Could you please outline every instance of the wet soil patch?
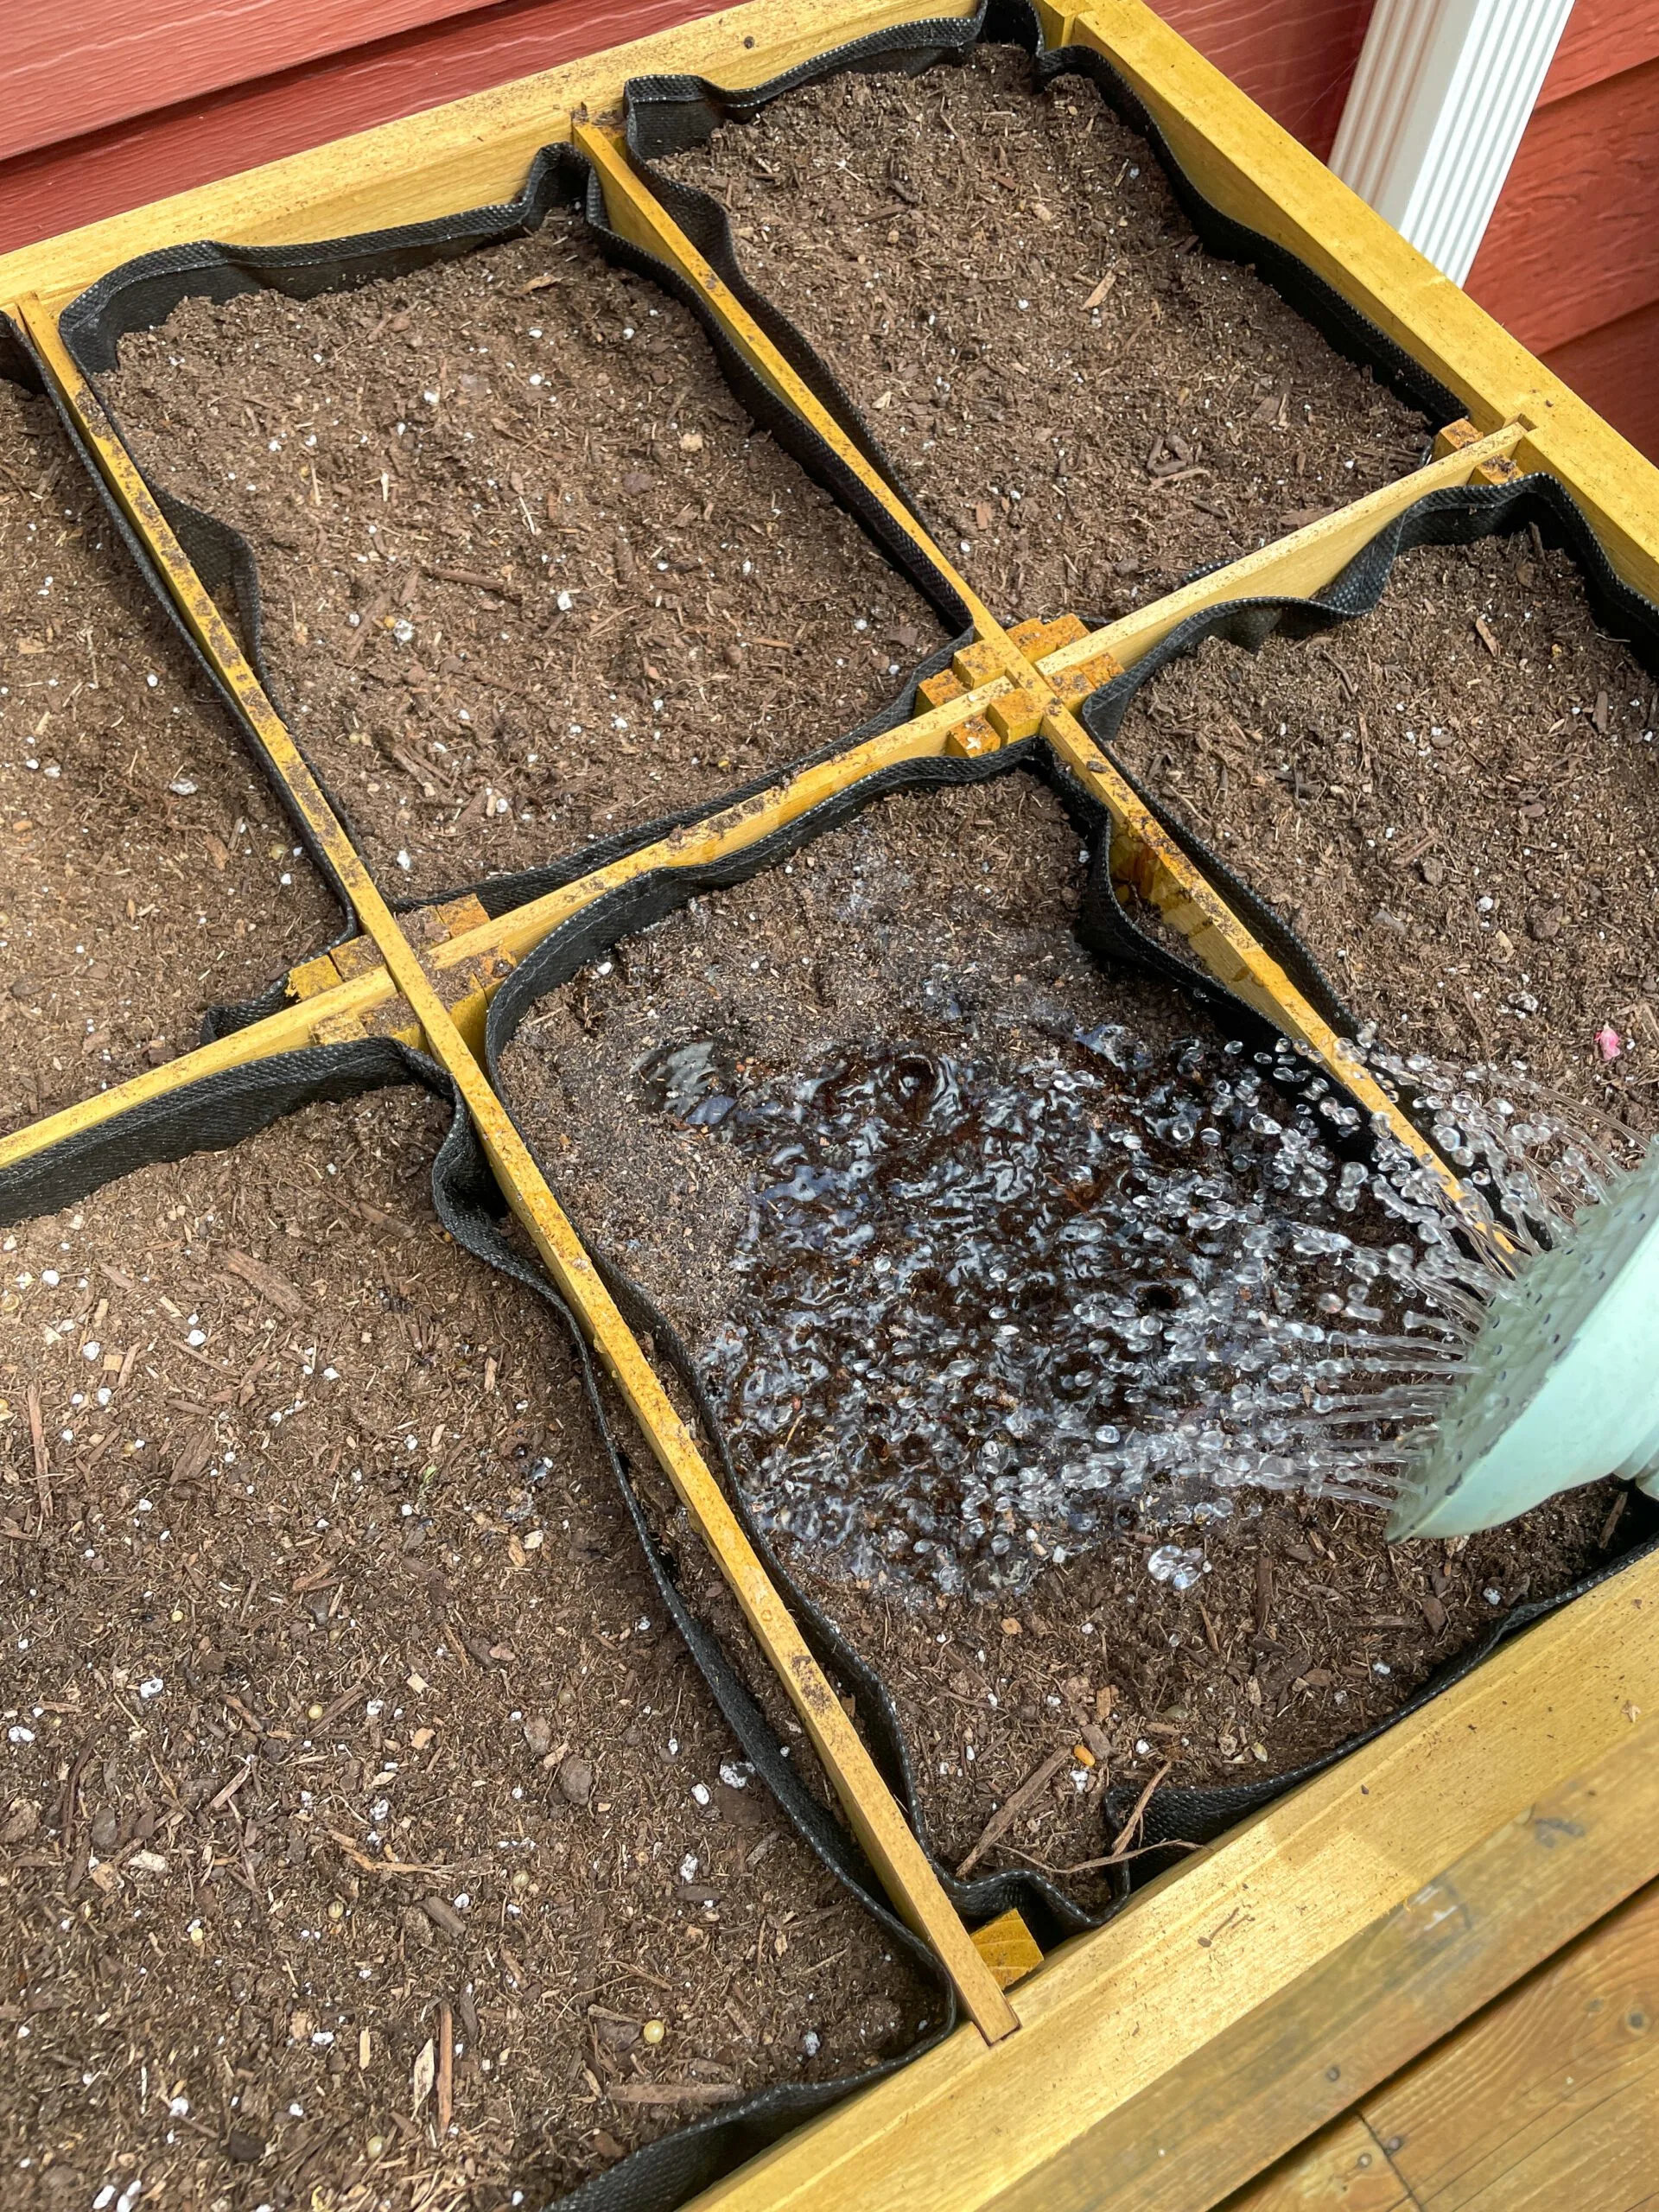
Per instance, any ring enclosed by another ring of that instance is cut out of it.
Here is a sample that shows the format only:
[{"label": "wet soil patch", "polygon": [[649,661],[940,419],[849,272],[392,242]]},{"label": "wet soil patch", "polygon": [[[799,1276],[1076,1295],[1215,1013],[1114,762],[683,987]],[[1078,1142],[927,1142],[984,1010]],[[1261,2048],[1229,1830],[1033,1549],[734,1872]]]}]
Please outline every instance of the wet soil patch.
[{"label": "wet soil patch", "polygon": [[[1213,639],[1154,678],[1137,697],[1114,742],[1123,760],[1296,927],[1348,1001],[1395,1049],[1518,1065],[1569,1103],[1608,1109],[1643,1135],[1659,1128],[1659,769],[1656,685],[1627,647],[1599,632],[1573,564],[1527,534],[1460,549],[1420,549],[1402,557],[1376,613],[1299,645],[1273,636],[1256,658]],[[1609,1064],[1595,1042],[1605,1028],[1618,1033],[1619,1058]]]},{"label": "wet soil patch", "polygon": [[[0,2147],[18,2207],[89,2203],[107,2183],[203,2205],[299,2207],[327,2198],[487,2209],[557,2195],[632,2148],[765,2084],[844,2075],[908,2044],[938,1999],[794,1837],[747,1767],[660,1609],[598,1452],[567,1351],[541,1308],[471,1262],[438,1230],[426,1183],[442,1116],[424,1098],[405,1094],[307,1113],[228,1154],[154,1169],[0,1240],[0,1433],[9,1743],[0,1926],[11,2062],[0,2090]],[[452,2055],[452,2132],[438,2139],[446,2009]],[[30,1403],[38,1402],[47,1467],[37,1472]]]},{"label": "wet soil patch", "polygon": [[[866,1468],[859,1429],[897,1436],[890,1392],[939,1382],[944,1414],[962,1422],[1040,1407],[1029,1452],[1039,1455],[1071,1385],[1064,1371],[1034,1386],[1041,1351],[1024,1354],[1021,1383],[978,1372],[948,1387],[957,1328],[981,1282],[941,1229],[935,1260],[963,1278],[907,1313],[885,1294],[880,1251],[804,1234],[763,1289],[801,1310],[793,1376],[730,1360],[733,1320],[753,1326],[741,1265],[760,1210],[807,1197],[818,1155],[783,1138],[760,1163],[732,1133],[773,1071],[841,1065],[887,1082],[908,1062],[973,1068],[1042,1066],[1050,1091],[1036,1153],[1071,1143],[1060,1082],[1079,1029],[1132,1030],[1160,1068],[1179,1063],[1195,1017],[1159,989],[1095,969],[1071,938],[1083,877],[1077,835],[1050,794],[1019,774],[976,789],[888,799],[779,867],[622,943],[537,1006],[504,1059],[508,1093],[574,1213],[644,1286],[693,1345],[727,1417],[741,1469],[762,1466],[754,1438],[796,1452],[822,1486],[820,1516],[808,1481],[772,1536],[801,1582],[887,1681],[917,1754],[925,1809],[947,1859],[965,1859],[995,1808],[1046,1765],[1047,1776],[980,1867],[1026,1861],[1067,1872],[1101,1854],[1100,1791],[1169,1767],[1173,1779],[1241,1781],[1292,1768],[1384,1713],[1520,1597],[1562,1588],[1599,1560],[1611,1501],[1604,1490],[1578,1491],[1489,1536],[1389,1548],[1375,1508],[1237,1489],[1230,1512],[1160,1525],[1157,1511],[1100,1512],[1074,1534],[1024,1517],[987,1522],[980,1499],[904,1525],[928,1540],[882,1552],[880,1523],[851,1542],[836,1460]],[[1032,1556],[999,1584],[961,1532],[971,1512]],[[1142,1261],[1104,1287],[1132,1290],[1130,1328],[1179,1302]],[[1088,1249],[1062,1243],[1046,1295],[1058,1332]],[[945,1184],[915,1185],[915,1217],[938,1228]],[[1113,1217],[1104,1185],[1075,1206],[1080,1230]],[[848,1281],[868,1281],[868,1338],[859,1342]],[[855,1400],[861,1416],[823,1449],[817,1431]],[[1118,1184],[1119,1217],[1147,1185]],[[1387,1242],[1360,1214],[1352,1233]],[[1010,1179],[1009,1219],[1026,1201]]]},{"label": "wet soil patch", "polygon": [[575,216],[558,212],[534,236],[358,290],[296,303],[272,291],[182,303],[160,328],[125,338],[111,393],[144,466],[160,482],[238,526],[255,547],[265,598],[266,658],[297,737],[350,817],[387,887],[421,894],[561,858],[588,841],[695,804],[838,738],[893,693],[895,674],[942,639],[938,620],[858,530],[767,436],[753,433],[690,316],[665,295],[606,264]]},{"label": "wet soil patch", "polygon": [[1071,76],[1033,93],[1028,58],[1013,48],[984,48],[965,65],[907,77],[846,74],[778,99],[751,124],[727,126],[663,166],[728,208],[745,273],[794,321],[844,386],[952,556],[1003,620],[1077,610],[1105,620],[1173,588],[1194,567],[1231,558],[1420,463],[1427,428],[1419,416],[1334,351],[1254,272],[1201,251],[1145,141],[1117,121],[1090,83]]},{"label": "wet soil patch", "polygon": [[0,1133],[192,1048],[207,1007],[251,996],[337,933],[340,917],[226,714],[150,601],[46,404],[0,382]]}]

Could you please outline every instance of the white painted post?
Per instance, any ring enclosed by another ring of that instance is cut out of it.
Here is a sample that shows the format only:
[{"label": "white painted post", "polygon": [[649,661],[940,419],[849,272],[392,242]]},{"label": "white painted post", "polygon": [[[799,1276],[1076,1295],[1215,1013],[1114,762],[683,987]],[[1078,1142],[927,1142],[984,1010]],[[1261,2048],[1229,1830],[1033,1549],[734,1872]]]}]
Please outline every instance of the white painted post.
[{"label": "white painted post", "polygon": [[1573,0],[1377,0],[1329,165],[1454,283],[1461,284],[1468,274],[1567,22]]}]

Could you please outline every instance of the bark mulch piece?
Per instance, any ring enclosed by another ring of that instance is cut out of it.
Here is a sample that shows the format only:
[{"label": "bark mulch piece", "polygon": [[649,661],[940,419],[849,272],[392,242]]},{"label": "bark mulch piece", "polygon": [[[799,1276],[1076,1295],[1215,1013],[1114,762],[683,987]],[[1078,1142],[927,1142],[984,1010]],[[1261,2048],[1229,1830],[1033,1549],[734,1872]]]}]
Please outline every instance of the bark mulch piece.
[{"label": "bark mulch piece", "polygon": [[[893,1045],[963,1060],[1116,1020],[1161,1053],[1203,1024],[1160,988],[1095,969],[1070,935],[1082,887],[1077,836],[1048,792],[1019,774],[976,788],[887,799],[778,868],[707,899],[612,951],[540,1002],[504,1059],[507,1092],[577,1219],[652,1295],[716,1376],[722,1328],[740,1308],[741,1280],[731,1271],[762,1189],[812,1168],[786,1141],[760,1173],[721,1135],[661,1108],[665,1053],[709,1039],[741,1084]],[[940,1592],[907,1568],[862,1573],[842,1549],[773,1531],[791,1570],[887,1681],[915,1748],[927,1815],[952,1864],[966,1857],[993,1813],[1047,1761],[1064,1756],[979,1870],[1021,1859],[1066,1871],[1101,1855],[1101,1788],[1148,1780],[1167,1762],[1175,1782],[1241,1781],[1291,1769],[1395,1708],[1429,1674],[1521,1598],[1561,1589],[1600,1559],[1611,1497],[1604,1486],[1570,1494],[1505,1529],[1462,1541],[1385,1546],[1380,1514],[1351,1505],[1239,1491],[1232,1517],[1173,1538],[1203,1561],[1185,1589],[1148,1571],[1167,1535],[1141,1522],[1100,1529],[1068,1558],[984,1600]],[[781,1268],[766,1278],[766,1295],[804,1308],[810,1294]],[[1393,1232],[1360,1215],[1350,1229],[1386,1244]],[[742,1402],[726,1405],[743,1465]],[[937,1265],[948,1270],[957,1255],[941,1237]],[[1030,1362],[1047,1339],[1034,1323]]]},{"label": "bark mulch piece", "polygon": [[[564,1341],[540,1306],[466,1257],[438,1229],[427,1192],[439,1109],[404,1092],[308,1112],[226,1154],[139,1173],[66,1213],[0,1238],[0,1440],[8,1784],[0,1796],[0,2012],[11,2056],[0,2093],[8,2206],[87,2205],[107,2183],[180,2203],[288,2207],[328,2202],[500,2208],[516,2188],[540,2203],[640,2145],[763,2084],[848,2074],[909,2043],[938,1999],[795,1838],[740,1756],[659,1605],[599,1453]],[[437,2139],[448,2017],[454,2131]]]},{"label": "bark mulch piece", "polygon": [[588,841],[702,802],[840,737],[892,694],[894,675],[944,639],[938,620],[859,530],[745,414],[723,383],[701,329],[671,297],[606,264],[575,217],[559,211],[533,236],[346,293],[296,303],[272,291],[184,302],[159,329],[126,337],[110,392],[147,473],[246,534],[260,564],[270,669],[298,737],[391,889],[422,895],[569,855]]},{"label": "bark mulch piece", "polygon": [[227,715],[150,600],[46,403],[0,382],[0,1130],[10,1129],[193,1047],[207,1007],[251,996],[337,933],[340,915]]},{"label": "bark mulch piece", "polygon": [[1087,79],[1066,76],[1036,94],[1024,54],[996,47],[917,78],[845,74],[779,98],[751,124],[728,125],[662,166],[727,207],[744,272],[792,319],[836,375],[967,576],[1004,620],[1081,610],[1105,620],[1173,588],[1192,568],[1231,558],[1421,464],[1428,425],[1331,346],[1252,271],[1201,251],[1145,141],[1117,120]]},{"label": "bark mulch piece", "polygon": [[[1395,1049],[1517,1065],[1567,1103],[1609,1110],[1641,1135],[1659,1130],[1659,697],[1630,648],[1599,631],[1574,565],[1527,535],[1404,555],[1376,613],[1297,645],[1274,634],[1255,658],[1213,639],[1154,677],[1133,704],[1115,743],[1122,759],[1293,924],[1354,1008]],[[1605,1026],[1622,1033],[1621,1058],[1607,1064],[1594,1040]]]}]

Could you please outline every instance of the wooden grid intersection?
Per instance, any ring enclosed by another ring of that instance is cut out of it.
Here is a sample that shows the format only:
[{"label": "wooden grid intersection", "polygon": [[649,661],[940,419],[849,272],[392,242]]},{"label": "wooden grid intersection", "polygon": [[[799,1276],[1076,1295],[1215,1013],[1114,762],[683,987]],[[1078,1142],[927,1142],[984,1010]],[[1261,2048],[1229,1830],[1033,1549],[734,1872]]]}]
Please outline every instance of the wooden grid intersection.
[{"label": "wooden grid intersection", "polygon": [[[1440,486],[1549,469],[1580,502],[1618,572],[1650,596],[1659,588],[1659,475],[1136,1],[1107,0],[1078,15],[1041,5],[1049,42],[1095,46],[1141,93],[1197,184],[1220,206],[1287,245],[1463,397],[1470,419],[1442,427],[1428,466],[1094,632],[1071,616],[1003,627],[675,225],[629,162],[613,120],[626,77],[688,67],[739,85],[886,24],[939,15],[934,0],[759,0],[719,16],[0,259],[0,286],[188,624],[350,898],[360,935],[292,971],[289,1003],[264,1020],[0,1140],[0,1169],[208,1075],[315,1043],[380,1033],[424,1045],[456,1083],[505,1192],[618,1384],[780,1676],[889,1894],[951,1974],[972,2024],[931,2061],[791,2141],[715,2193],[732,2203],[1084,2203],[1126,2100],[1176,2084],[1185,2111],[1224,2032],[1364,1938],[1367,1909],[1386,1913],[1537,1793],[1616,1749],[1658,1663],[1641,1609],[1659,1602],[1659,1570],[1630,1569],[1617,1594],[1585,1600],[1392,1737],[1156,1890],[1132,1914],[1045,1963],[1009,1916],[969,1936],[907,1826],[480,1065],[486,1005],[512,965],[570,917],[647,870],[700,867],[753,843],[897,760],[980,754],[1038,734],[1111,815],[1111,871],[1161,911],[1213,973],[1385,1119],[1459,1205],[1456,1181],[1092,743],[1076,709],[1192,615],[1230,598],[1317,594],[1404,508]],[[493,919],[472,899],[394,917],[59,336],[58,314],[86,284],[140,251],[206,234],[257,243],[323,237],[442,213],[515,191],[537,145],[569,140],[594,164],[613,227],[691,282],[748,367],[817,435],[964,599],[976,633],[903,724]],[[1277,1930],[1277,1954],[1241,1937],[1232,1978],[1207,1960],[1181,2017],[1131,2051],[1101,2005],[1135,2005],[1149,1971],[1179,1973],[1183,1929],[1229,1903]],[[1236,2145],[1171,2193],[1154,2171],[1127,2183],[1122,2203],[1195,2212],[1247,2177]],[[1484,1730],[1500,1757],[1448,1822],[1438,1780],[1460,1752],[1459,1729]],[[1270,2157],[1297,2139],[1277,2108],[1242,2139]],[[1553,1667],[1573,1670],[1570,1727],[1548,1719]],[[1395,1831],[1363,1804],[1381,1779]],[[1085,2141],[1096,2147],[1063,2178],[1065,2159]],[[1642,1856],[1620,1841],[1618,1880]],[[1112,2083],[1078,2072],[1079,2050]]]}]

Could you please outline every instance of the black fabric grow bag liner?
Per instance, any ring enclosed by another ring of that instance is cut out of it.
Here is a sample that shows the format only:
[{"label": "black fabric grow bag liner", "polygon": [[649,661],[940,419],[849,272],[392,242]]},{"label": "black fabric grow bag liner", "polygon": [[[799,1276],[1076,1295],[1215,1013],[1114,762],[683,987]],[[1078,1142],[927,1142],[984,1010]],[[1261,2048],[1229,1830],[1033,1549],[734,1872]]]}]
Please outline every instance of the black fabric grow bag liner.
[{"label": "black fabric grow bag liner", "polygon": [[[957,2007],[931,1956],[896,1917],[850,1832],[801,1782],[740,1672],[682,1593],[671,1554],[655,1532],[625,1449],[618,1449],[580,1328],[537,1263],[503,1231],[504,1205],[473,1128],[446,1074],[423,1055],[387,1039],[311,1048],[221,1072],[155,1099],[0,1173],[0,1224],[58,1210],[138,1167],[233,1144],[307,1105],[413,1082],[450,1101],[454,1119],[435,1162],[432,1189],[440,1220],[468,1251],[543,1298],[570,1334],[601,1440],[658,1588],[728,1726],[798,1833],[920,1968],[941,1981],[942,2024],[900,2058],[841,2082],[776,2085],[641,2149],[562,2202],[593,2212],[665,2212],[853,2089],[866,2087],[952,2031]],[[601,950],[699,893],[739,882],[781,860],[889,792],[944,788],[1025,770],[1049,781],[1095,849],[1092,881],[1101,885],[1109,832],[1106,814],[1034,739],[978,759],[938,758],[898,763],[828,800],[751,849],[702,869],[662,869],[622,887],[550,937],[508,977],[492,1007],[487,1038],[491,1070],[531,1005]],[[782,1572],[747,1512],[721,1435],[687,1348],[635,1286],[596,1252],[602,1274],[632,1326],[653,1332],[658,1351],[690,1391],[734,1506],[822,1662],[855,1691],[874,1755],[927,1844],[902,1731],[882,1682]],[[1093,1915],[1039,1873],[1020,1869],[961,1881],[934,1861],[948,1895],[973,1923],[1017,1906],[1044,1947],[1109,1917],[1130,1886],[1121,1869],[1117,1901]],[[1164,1791],[1146,1812],[1145,1843],[1204,1840],[1354,1748],[1351,1742],[1313,1766],[1236,1790]],[[1354,1742],[1368,1741],[1470,1669],[1507,1635],[1592,1586],[1599,1574],[1555,1599],[1513,1611],[1473,1650],[1459,1656],[1398,1713]],[[1259,1047],[1274,1033],[1246,1006],[1211,985],[1204,998],[1220,1026]],[[1120,912],[1120,926],[1092,947],[1103,963],[1156,950]],[[1628,1524],[1641,1549],[1652,1543],[1653,1510],[1642,1501]],[[1102,1799],[1108,1840],[1128,1808],[1118,1792]]]},{"label": "black fabric grow bag liner", "polygon": [[922,512],[850,397],[801,329],[746,275],[725,207],[714,196],[664,173],[657,165],[662,157],[704,143],[721,124],[747,123],[780,97],[849,71],[918,74],[939,64],[960,65],[983,42],[1017,45],[1033,57],[1035,90],[1069,73],[1089,78],[1120,120],[1143,137],[1206,252],[1250,267],[1345,358],[1366,368],[1435,428],[1461,417],[1466,410],[1456,396],[1297,256],[1217,208],[1186,175],[1143,102],[1106,60],[1089,48],[1046,48],[1039,20],[1027,0],[983,0],[975,15],[893,25],[808,60],[753,88],[733,89],[695,75],[635,78],[624,88],[626,143],[655,195],[807,385],[920,520]]},{"label": "black fabric grow bag liner", "polygon": [[[728,888],[775,866],[887,794],[977,783],[1025,769],[1049,783],[1091,847],[1090,880],[1077,936],[1103,969],[1120,964],[1156,974],[1211,1014],[1220,1028],[1260,1052],[1278,1036],[1259,1014],[1205,974],[1173,957],[1139,929],[1110,888],[1109,816],[1038,740],[1030,740],[972,760],[942,758],[900,763],[830,798],[756,844],[702,868],[658,870],[620,887],[556,931],[514,970],[493,1002],[486,1032],[488,1072],[499,1092],[499,1058],[534,1003],[615,944],[708,893]],[[970,1923],[1017,1907],[1046,1948],[1058,1935],[1098,1921],[1039,1873],[1013,1870],[961,1882],[933,1852],[901,1724],[882,1681],[783,1567],[747,1507],[725,1438],[687,1346],[652,1300],[606,1254],[598,1238],[583,1240],[630,1325],[648,1334],[692,1400],[740,1520],[792,1608],[819,1662],[853,1689],[877,1764],[906,1809],[949,1897]],[[1486,1656],[1515,1627],[1541,1616],[1602,1578],[1595,1575],[1557,1598],[1512,1613],[1471,1650],[1457,1656],[1393,1715],[1305,1767],[1246,1786],[1160,1792],[1147,1815],[1148,1841],[1207,1842],[1238,1817],[1306,1780],[1414,1711]],[[1102,1798],[1107,1843],[1128,1815],[1136,1792],[1111,1790]],[[1634,1542],[1659,1540],[1659,1511],[1643,1502],[1630,1533]],[[1274,919],[1275,950],[1292,962],[1308,958],[1292,931]],[[1338,1147],[1363,1154],[1370,1142],[1363,1127]],[[1135,1862],[1134,1880],[1145,1879],[1169,1854]],[[1133,1885],[1126,1868],[1116,1872],[1120,1897]],[[1336,1010],[1350,1034],[1354,1021],[1337,1001]]]},{"label": "black fabric grow bag liner", "polygon": [[[92,384],[115,365],[122,336],[161,323],[183,299],[199,296],[219,302],[266,288],[298,300],[360,287],[536,232],[556,207],[579,209],[605,256],[666,292],[693,315],[710,342],[721,373],[747,414],[858,523],[889,564],[913,583],[959,643],[971,634],[970,613],[954,588],[811,426],[785,407],[748,367],[697,288],[613,230],[606,218],[601,186],[584,155],[563,143],[537,152],[522,192],[512,200],[410,226],[315,244],[240,248],[208,240],[164,249],[124,264],[88,289],[64,311],[60,327],[67,348]],[[474,893],[496,917],[779,780],[903,718],[893,702],[848,737],[839,736],[720,797],[626,829],[541,866],[390,903],[402,911]],[[150,487],[204,583],[234,603],[247,658],[280,715],[283,704],[261,649],[261,601],[257,557],[240,532],[151,484]],[[219,1011],[220,1032],[271,1010],[264,1000],[251,1007]],[[165,588],[123,524],[123,533],[149,582],[166,599]],[[349,811],[308,763],[355,844]],[[915,674],[949,664],[930,655]],[[913,680],[906,680],[897,698],[913,699]],[[254,741],[262,767],[282,788]]]}]

